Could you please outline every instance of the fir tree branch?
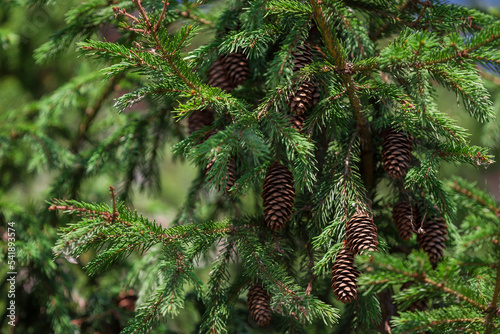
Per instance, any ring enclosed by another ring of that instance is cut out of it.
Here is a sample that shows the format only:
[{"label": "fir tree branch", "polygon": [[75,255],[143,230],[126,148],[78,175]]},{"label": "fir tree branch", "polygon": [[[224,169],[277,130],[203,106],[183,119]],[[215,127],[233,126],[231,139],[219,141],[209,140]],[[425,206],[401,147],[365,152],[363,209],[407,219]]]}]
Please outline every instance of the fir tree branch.
[{"label": "fir tree branch", "polygon": [[[376,41],[377,41],[384,32],[391,26],[391,22],[390,20],[386,20],[387,22],[382,26],[376,32],[372,34],[370,34],[370,39],[375,42]],[[398,8],[398,12],[404,12],[404,11],[408,5],[415,1],[413,0],[407,0]]]},{"label": "fir tree branch", "polygon": [[118,75],[109,80],[102,92],[92,106],[88,106],[86,110],[83,118],[79,127],[78,133],[71,145],[71,151],[75,153],[79,151],[78,149],[87,135],[87,132],[91,124],[96,117],[98,113],[101,109],[104,102],[108,97],[112,92],[113,94],[116,83],[121,79],[122,75]]},{"label": "fir tree branch", "polygon": [[[469,303],[470,304],[483,311],[487,311],[488,309],[487,307],[477,302],[446,286],[444,282],[440,283],[436,282],[429,278],[424,276],[422,279],[423,282],[430,284],[435,287],[443,291],[455,296],[464,301]],[[419,278],[420,279],[421,278],[417,276],[417,278]]]},{"label": "fir tree branch", "polygon": [[201,17],[197,16],[193,14],[192,13],[190,9],[187,9],[184,11],[177,9],[176,8],[176,12],[180,15],[184,17],[208,26],[211,28],[215,28],[215,26],[214,22],[211,21]]},{"label": "fir tree branch", "polygon": [[353,113],[360,131],[361,139],[361,156],[362,166],[361,173],[365,183],[368,193],[372,190],[375,182],[374,177],[374,155],[371,142],[371,131],[369,122],[364,114],[360,99],[356,91],[356,86],[352,77],[352,65],[345,57],[342,47],[335,34],[328,26],[326,17],[322,8],[323,0],[309,0],[312,6],[315,19],[323,34],[324,40],[330,55],[334,60],[341,76],[351,104]]},{"label": "fir tree branch", "polygon": [[154,25],[152,29],[152,31],[157,32],[160,25],[162,21],[165,16],[167,9],[168,4],[169,6],[169,1],[167,0],[165,0],[161,2],[163,2],[163,6],[162,10],[158,19]]},{"label": "fir tree branch", "polygon": [[447,293],[453,295],[462,300],[485,312],[489,309],[485,306],[456,291],[446,286],[444,282],[439,283],[431,279],[424,273],[412,273],[400,270],[390,265],[386,265],[381,263],[377,263],[377,265],[390,271],[398,273],[411,278],[417,281],[424,282],[433,286],[434,287]]},{"label": "fir tree branch", "polygon": [[478,317],[480,318],[466,318],[450,319],[435,321],[433,321],[427,324],[420,326],[414,328],[401,333],[402,334],[420,333],[421,330],[433,328],[435,326],[460,322],[471,323],[476,322],[480,322],[484,321],[484,318]]},{"label": "fir tree branch", "polygon": [[[161,58],[167,61],[167,62],[173,71],[190,89],[195,90],[197,89],[197,86],[188,79],[177,66],[172,57],[171,54],[166,51],[161,42],[156,30],[154,30],[154,26],[152,25],[144,8],[142,5],[141,0],[131,0],[137,7],[146,25],[145,33],[151,36],[154,40],[156,44],[156,48],[161,52]],[[164,8],[168,5],[168,1],[164,1]]]},{"label": "fir tree branch", "polygon": [[470,191],[467,189],[463,188],[459,186],[457,181],[454,181],[452,188],[453,189],[458,192],[459,192],[472,199],[479,203],[481,205],[487,208],[493,212],[496,216],[500,218],[500,209],[492,205],[487,203],[481,198],[474,194]]},{"label": "fir tree branch", "polygon": [[[491,334],[495,325],[493,322],[494,318],[500,316],[500,310],[498,306],[498,299],[500,291],[500,255],[498,261],[496,265],[497,268],[496,273],[496,277],[495,286],[492,298],[492,300],[488,306],[487,315],[485,323],[486,325],[486,329],[485,334]],[[500,232],[498,235],[500,239]]]}]

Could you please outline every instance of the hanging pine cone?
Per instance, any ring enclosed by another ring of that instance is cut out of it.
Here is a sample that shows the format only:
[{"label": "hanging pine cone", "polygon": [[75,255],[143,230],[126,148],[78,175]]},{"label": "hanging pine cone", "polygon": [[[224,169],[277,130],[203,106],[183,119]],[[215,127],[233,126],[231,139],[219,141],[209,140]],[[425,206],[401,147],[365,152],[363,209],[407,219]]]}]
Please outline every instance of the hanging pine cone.
[{"label": "hanging pine cone", "polygon": [[313,55],[311,51],[309,46],[307,44],[303,44],[298,46],[296,51],[292,53],[293,59],[294,68],[293,69],[294,72],[299,71],[299,70],[307,65],[312,63],[313,59]]},{"label": "hanging pine cone", "polygon": [[393,220],[397,228],[400,235],[403,240],[407,241],[411,238],[413,231],[415,225],[416,227],[416,218],[417,220],[416,209],[411,204],[405,201],[402,201],[394,205],[392,213]]},{"label": "hanging pine cone", "polygon": [[443,249],[446,247],[444,243],[447,239],[448,232],[447,231],[447,226],[445,220],[441,217],[429,217],[423,222],[422,227],[423,233],[417,234],[417,240],[419,245],[428,255],[432,264],[436,265],[439,259],[443,257]]},{"label": "hanging pine cone", "polygon": [[271,317],[270,302],[269,304],[270,297],[265,289],[259,284],[254,284],[249,290],[247,297],[247,303],[249,310],[249,312],[255,322],[260,326],[265,326],[269,324]]},{"label": "hanging pine cone", "polygon": [[208,79],[208,84],[214,87],[216,87],[229,93],[235,86],[232,82],[227,76],[222,63],[221,60],[216,60],[212,65],[209,71],[208,75],[209,81]]},{"label": "hanging pine cone", "polygon": [[384,164],[384,169],[391,178],[396,179],[401,179],[406,175],[411,159],[411,153],[413,149],[412,142],[413,138],[410,136],[402,132],[397,132],[391,129],[384,133],[382,147],[382,160]]},{"label": "hanging pine cone", "polygon": [[278,231],[282,229],[287,221],[290,219],[295,197],[295,191],[293,183],[293,178],[292,174],[286,167],[276,161],[269,169],[265,178],[262,195],[263,201],[265,220],[268,228],[274,231]]},{"label": "hanging pine cone", "polygon": [[378,241],[377,240],[377,228],[372,219],[365,213],[359,212],[353,215],[346,225],[346,244],[350,249],[353,254],[362,254],[365,250],[369,251],[373,251],[377,250]]},{"label": "hanging pine cone", "polygon": [[357,287],[356,283],[360,273],[354,265],[354,255],[345,244],[338,254],[333,265],[332,274],[332,287],[337,298],[339,300],[344,303],[348,303],[357,297]]},{"label": "hanging pine cone", "polygon": [[291,126],[299,131],[299,132],[302,131],[304,124],[306,118],[305,115],[298,115],[290,117]]},{"label": "hanging pine cone", "polygon": [[303,115],[306,111],[309,108],[319,101],[319,92],[317,93],[316,83],[309,81],[304,81],[301,85],[290,98],[288,104],[290,107],[293,114],[298,115]]},{"label": "hanging pine cone", "polygon": [[192,113],[188,119],[188,129],[189,135],[203,127],[211,125],[214,119],[214,116],[212,110],[208,108],[204,108],[206,109],[197,110]]},{"label": "hanging pine cone", "polygon": [[228,161],[227,165],[226,184],[225,190],[227,194],[231,188],[234,184],[236,180],[236,165],[235,160],[236,159],[232,158]]},{"label": "hanging pine cone", "polygon": [[[230,188],[233,186],[236,180],[236,164],[234,158],[231,157],[228,161],[227,164],[227,171],[225,181],[225,186],[224,191],[226,194],[229,193]],[[207,175],[214,164],[217,158],[213,158],[207,165],[205,168],[205,174]],[[218,190],[221,191],[223,186],[222,184],[218,186]]]},{"label": "hanging pine cone", "polygon": [[222,62],[226,75],[230,80],[234,86],[238,86],[246,81],[249,75],[249,67],[247,58],[243,54],[239,53],[230,53]]}]

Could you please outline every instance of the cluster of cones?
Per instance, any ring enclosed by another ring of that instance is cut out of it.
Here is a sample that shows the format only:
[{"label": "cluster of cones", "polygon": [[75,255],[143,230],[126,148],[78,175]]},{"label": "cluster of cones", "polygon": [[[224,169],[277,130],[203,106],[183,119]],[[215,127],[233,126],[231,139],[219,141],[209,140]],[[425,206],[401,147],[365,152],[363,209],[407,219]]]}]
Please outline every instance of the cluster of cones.
[{"label": "cluster of cones", "polygon": [[[378,244],[377,237],[377,229],[372,218],[363,212],[358,212],[350,218],[346,225],[346,239],[334,262],[332,273],[332,286],[337,297],[341,302],[348,303],[357,297],[357,280],[360,274],[354,263],[354,256],[369,251],[375,251]],[[432,264],[435,265],[443,255],[448,232],[446,223],[436,208],[430,209],[416,207],[409,202],[402,200],[393,207],[392,217],[400,236],[403,240],[408,241],[413,233],[417,233],[417,241],[420,247],[427,253]],[[388,129],[383,133],[382,154],[382,160],[385,171],[390,178],[398,180],[405,177],[411,161],[412,143],[413,138],[404,132]]]},{"label": "cluster of cones", "polygon": [[[439,210],[427,210],[416,206],[405,200],[402,200],[394,205],[392,214],[393,220],[398,230],[400,237],[407,242],[415,231],[417,234],[417,241],[420,247],[427,253],[432,264],[435,265],[443,255],[444,244],[447,239],[447,226],[445,221],[439,214]],[[388,129],[383,133],[382,154],[382,159],[385,171],[391,179],[402,179],[405,177],[411,161],[411,154],[413,147],[412,143],[413,139],[409,134],[392,129]],[[423,215],[420,211],[424,211]]]},{"label": "cluster of cones", "polygon": [[[353,263],[356,255],[377,250],[377,228],[372,219],[366,212],[357,212],[346,223],[346,239],[334,262],[332,270],[332,287],[338,299],[345,304],[357,297],[357,280],[360,273]],[[402,239],[407,241],[416,231],[418,244],[429,256],[431,262],[435,265],[443,255],[444,243],[447,239],[447,225],[443,218],[438,215],[427,214],[421,215],[420,210],[407,201],[401,201],[393,207],[393,219]],[[275,162],[268,170],[265,178],[262,194],[266,227],[273,231],[281,231],[291,216],[295,195],[293,174],[281,162]],[[388,129],[383,133],[382,154],[383,167],[389,177],[397,180],[404,179],[411,162],[412,143],[413,138],[404,132]],[[232,53],[224,57],[218,58],[211,67],[208,74],[208,83],[226,92],[230,92],[239,85],[245,82],[249,74],[248,61],[242,53]],[[291,115],[291,126],[301,131],[309,109],[318,103],[320,94],[316,82],[308,79],[299,82],[288,99]],[[267,325],[271,318],[268,292],[257,282],[250,289],[248,295],[248,305],[250,314],[256,323],[261,326]],[[208,108],[193,112],[188,121],[189,135],[214,122],[214,112]],[[306,43],[297,47],[296,51],[292,53],[294,72],[298,72],[313,61],[313,55],[310,48]],[[236,164],[233,157],[228,162],[224,188],[226,192],[234,185],[236,178]],[[205,170],[208,174],[215,161],[210,161]]]},{"label": "cluster of cones", "polygon": [[[225,57],[219,57],[212,65],[209,70],[208,77],[208,85],[219,88],[225,92],[229,92],[239,85],[244,83],[247,79],[249,75],[249,67],[247,58],[242,53],[231,53]],[[209,108],[205,108],[193,112],[188,119],[188,131],[189,135],[197,131],[206,126],[210,126],[214,120],[214,112]],[[230,189],[234,184],[236,180],[236,161],[232,157],[227,163],[227,171],[225,177],[225,182],[218,187],[220,191],[228,193]],[[208,174],[216,160],[209,161],[205,169],[205,173]],[[204,138],[207,139],[216,132],[211,132]]]}]

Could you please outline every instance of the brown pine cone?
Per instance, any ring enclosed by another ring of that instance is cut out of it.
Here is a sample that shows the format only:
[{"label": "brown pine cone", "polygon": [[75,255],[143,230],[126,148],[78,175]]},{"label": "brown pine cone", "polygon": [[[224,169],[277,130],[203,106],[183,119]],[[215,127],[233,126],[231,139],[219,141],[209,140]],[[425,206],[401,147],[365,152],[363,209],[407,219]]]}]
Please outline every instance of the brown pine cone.
[{"label": "brown pine cone", "polygon": [[422,233],[417,234],[417,240],[420,247],[427,253],[432,264],[436,265],[439,259],[443,257],[443,250],[446,246],[445,247],[445,242],[448,238],[447,226],[445,220],[441,217],[431,217],[433,216],[427,218],[422,225]]},{"label": "brown pine cone", "polygon": [[348,303],[357,297],[357,278],[359,277],[360,273],[354,265],[354,255],[345,244],[338,254],[333,264],[332,275],[332,287],[337,298],[339,300],[344,303]]},{"label": "brown pine cone", "polygon": [[236,180],[237,175],[236,172],[236,165],[235,160],[236,159],[232,158],[228,161],[227,166],[226,186],[225,189],[226,193],[230,192],[229,191],[233,186]]},{"label": "brown pine cone", "polygon": [[284,227],[286,222],[290,219],[294,203],[295,195],[294,182],[292,173],[284,166],[278,162],[275,162],[269,169],[265,178],[262,195],[263,201],[265,220],[268,228],[274,231],[279,231]]},{"label": "brown pine cone", "polygon": [[224,69],[223,64],[221,60],[216,60],[212,65],[209,71],[208,78],[209,76],[208,84],[214,87],[220,88],[226,92],[230,92],[235,86],[227,75]]},{"label": "brown pine cone", "polygon": [[346,225],[346,244],[350,249],[353,254],[362,254],[365,250],[370,251],[376,251],[378,243],[377,238],[377,228],[373,221],[373,219],[365,213],[359,212],[353,215]]},{"label": "brown pine cone", "polygon": [[299,132],[302,131],[304,124],[304,123],[306,119],[305,115],[297,115],[295,116],[291,116],[290,118],[291,126],[299,131]]},{"label": "brown pine cone", "polygon": [[255,322],[260,326],[265,326],[269,324],[271,317],[270,302],[269,304],[270,297],[266,290],[259,284],[254,284],[249,290],[247,297],[247,303],[249,310],[249,312]]},{"label": "brown pine cone", "polygon": [[416,227],[416,222],[417,218],[416,209],[409,203],[405,201],[401,201],[394,206],[392,213],[393,220],[397,228],[400,235],[403,240],[407,241],[411,238],[413,231],[415,225]]},{"label": "brown pine cone", "polygon": [[317,90],[316,83],[309,81],[304,81],[302,84],[289,99],[288,104],[290,107],[293,114],[298,115],[303,115],[306,111],[308,109],[316,103],[315,99],[319,101],[319,97],[315,95]]},{"label": "brown pine cone", "polygon": [[402,132],[397,132],[391,129],[384,133],[382,147],[382,159],[385,170],[390,177],[394,179],[401,179],[406,175],[411,159],[411,153],[413,149],[412,141],[412,137]]},{"label": "brown pine cone", "polygon": [[247,58],[243,54],[239,53],[230,53],[227,57],[221,60],[222,64],[227,76],[235,87],[239,85],[244,83],[247,79],[249,75],[249,67]]},{"label": "brown pine cone", "polygon": [[116,301],[118,307],[124,309],[128,311],[134,311],[135,309],[135,303],[138,298],[134,291],[132,289],[128,289],[130,290],[120,292],[118,297]]},{"label": "brown pine cone", "polygon": [[214,116],[212,110],[208,108],[203,109],[194,111],[189,117],[188,120],[188,129],[189,135],[203,127],[211,125],[214,119]]},{"label": "brown pine cone", "polygon": [[294,66],[293,71],[296,72],[307,65],[312,63],[313,59],[313,56],[309,46],[306,44],[302,44],[297,47],[295,52],[292,53]]}]

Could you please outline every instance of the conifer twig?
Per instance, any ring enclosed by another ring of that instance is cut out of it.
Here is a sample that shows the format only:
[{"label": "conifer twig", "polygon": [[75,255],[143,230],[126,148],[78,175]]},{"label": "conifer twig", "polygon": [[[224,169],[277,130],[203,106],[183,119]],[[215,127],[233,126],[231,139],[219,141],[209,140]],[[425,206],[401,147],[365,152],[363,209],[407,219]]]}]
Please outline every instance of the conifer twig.
[{"label": "conifer twig", "polygon": [[394,271],[395,272],[412,278],[418,281],[424,282],[429,284],[443,291],[455,296],[460,299],[466,302],[483,311],[487,311],[488,309],[487,307],[450,288],[446,286],[444,282],[438,283],[431,279],[424,273],[410,273],[405,271],[399,270],[390,265],[386,265],[379,263],[377,265],[390,271]]},{"label": "conifer twig", "polygon": [[[496,276],[495,286],[491,302],[488,306],[488,312],[485,323],[486,325],[486,329],[485,334],[491,334],[494,326],[493,320],[494,318],[500,316],[500,310],[498,306],[498,299],[500,291],[500,255],[496,267],[497,267]],[[500,238],[500,233],[498,235]]]},{"label": "conifer twig", "polygon": [[490,205],[476,195],[474,194],[470,191],[464,188],[460,187],[456,181],[453,184],[453,189],[458,192],[459,192],[472,199],[479,203],[481,205],[487,208],[493,212],[494,212],[497,217],[500,217],[500,209],[497,208],[492,205]]},{"label": "conifer twig", "polygon": [[153,29],[151,29],[155,32],[158,31],[159,26],[164,17],[166,13],[167,7],[169,4],[170,3],[166,0],[164,0],[163,3],[164,4],[162,10],[162,11],[157,21],[153,27]]},{"label": "conifer twig", "polygon": [[425,325],[419,326],[412,329],[408,331],[403,332],[400,334],[408,334],[418,332],[426,328],[431,328],[438,325],[454,323],[459,322],[468,322],[466,323],[480,322],[484,321],[484,318],[480,317],[476,317],[478,318],[466,318],[450,319],[435,321],[433,321]]},{"label": "conifer twig", "polygon": [[146,33],[152,36],[156,44],[157,49],[161,52],[161,58],[167,61],[170,66],[176,75],[191,89],[196,91],[197,86],[190,81],[180,70],[176,65],[171,57],[170,53],[166,52],[165,48],[163,46],[157,33],[154,29],[143,6],[142,5],[141,0],[132,0],[133,3],[135,3],[146,25]]},{"label": "conifer twig", "polygon": [[[378,29],[378,31],[373,34],[370,34],[370,38],[373,42],[374,41],[378,40],[381,34],[390,27],[391,23],[390,20],[386,20],[388,21],[382,26]],[[412,2],[415,0],[408,0],[404,2],[398,10],[399,12],[403,12],[406,7]],[[395,20],[400,18],[398,18],[396,16]]]},{"label": "conifer twig", "polygon": [[190,9],[185,9],[187,10],[183,11],[176,9],[176,12],[180,15],[184,17],[203,24],[208,26],[211,28],[215,28],[215,24],[211,21],[201,17],[199,17],[191,13]]},{"label": "conifer twig", "polygon": [[93,105],[86,107],[85,114],[79,127],[78,133],[73,142],[70,149],[74,152],[78,152],[78,149],[86,136],[88,130],[93,121],[101,109],[103,104],[110,94],[114,93],[114,88],[117,82],[121,79],[122,75],[117,75],[107,82],[106,86]]},{"label": "conifer twig", "polygon": [[369,122],[364,114],[360,99],[356,91],[356,85],[352,77],[352,63],[348,62],[344,57],[343,51],[340,42],[336,39],[335,34],[329,27],[324,13],[322,7],[322,0],[310,0],[313,9],[313,13],[317,23],[321,30],[328,50],[335,62],[340,76],[341,76],[351,104],[353,113],[360,131],[362,174],[368,192],[372,191],[374,184],[374,160],[371,139],[371,131]]}]

